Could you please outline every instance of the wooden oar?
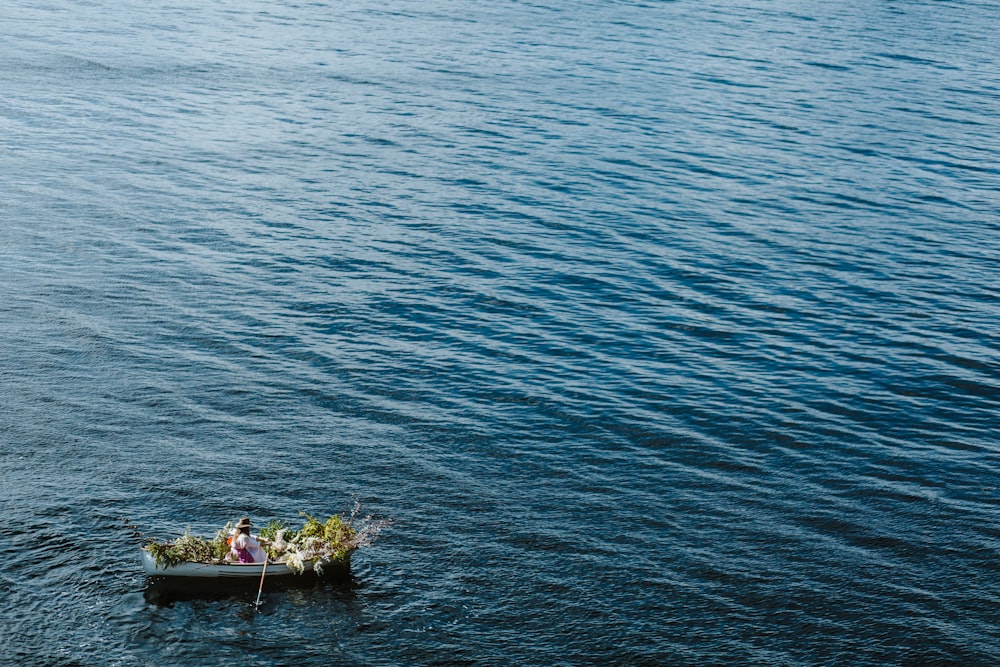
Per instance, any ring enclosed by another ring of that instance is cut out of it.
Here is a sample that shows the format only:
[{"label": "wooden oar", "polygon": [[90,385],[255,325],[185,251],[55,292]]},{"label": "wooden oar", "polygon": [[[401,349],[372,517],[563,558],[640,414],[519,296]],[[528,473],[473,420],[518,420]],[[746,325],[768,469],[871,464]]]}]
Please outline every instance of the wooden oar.
[{"label": "wooden oar", "polygon": [[265,554],[264,567],[263,566],[258,596],[255,605],[259,612],[260,601],[262,589],[266,572],[267,565],[269,558],[266,548],[262,548]]}]

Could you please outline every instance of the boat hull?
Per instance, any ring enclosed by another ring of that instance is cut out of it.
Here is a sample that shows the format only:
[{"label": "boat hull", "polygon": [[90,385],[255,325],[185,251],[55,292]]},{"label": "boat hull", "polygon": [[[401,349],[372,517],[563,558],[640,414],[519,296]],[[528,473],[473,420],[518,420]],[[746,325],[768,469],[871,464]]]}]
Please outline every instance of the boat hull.
[{"label": "boat hull", "polygon": [[[215,564],[193,562],[189,561],[166,567],[157,564],[154,556],[144,548],[141,555],[144,570],[147,575],[154,576],[197,578],[231,579],[252,578],[260,579],[264,568],[264,563],[228,563],[222,562]],[[298,573],[285,564],[268,562],[266,574],[267,578]],[[314,562],[306,560],[303,564],[303,573],[313,570]]]}]

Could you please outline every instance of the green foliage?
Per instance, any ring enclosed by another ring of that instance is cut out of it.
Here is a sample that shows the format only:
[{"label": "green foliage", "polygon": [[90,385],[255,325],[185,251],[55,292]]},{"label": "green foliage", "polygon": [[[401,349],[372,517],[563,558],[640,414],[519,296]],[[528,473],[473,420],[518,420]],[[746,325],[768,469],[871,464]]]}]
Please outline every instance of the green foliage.
[{"label": "green foliage", "polygon": [[356,529],[338,515],[332,515],[324,523],[312,516],[303,512],[299,515],[306,517],[306,521],[292,542],[302,551],[310,555],[333,561],[345,561],[349,556],[350,552],[359,546]]},{"label": "green foliage", "polygon": [[349,550],[353,549],[356,545],[354,542],[356,531],[344,522],[339,515],[333,515],[327,521],[324,526],[324,531],[323,540],[329,548],[331,552],[328,556],[331,560],[343,560]]},{"label": "green foliage", "polygon": [[322,538],[324,535],[324,524],[313,517],[303,512],[300,512],[300,516],[305,516],[307,520],[299,531],[298,538],[303,539],[313,537]]},{"label": "green foliage", "polygon": [[260,537],[270,541],[276,539],[277,533],[281,530],[286,530],[286,539],[288,539],[287,535],[288,531],[287,525],[280,520],[272,519],[260,530],[259,535]]},{"label": "green foliage", "polygon": [[219,530],[211,543],[213,551],[213,560],[221,560],[229,553],[230,547],[228,539],[232,531],[232,527],[231,523],[227,523],[225,527]]},{"label": "green foliage", "polygon": [[343,521],[339,515],[333,515],[327,521],[324,526],[324,542],[339,544],[349,538],[350,529]]},{"label": "green foliage", "polygon": [[203,562],[211,562],[217,552],[216,540],[209,541],[197,536],[192,536],[188,530],[183,536],[172,542],[159,543],[154,541],[147,545],[147,549],[154,557],[158,565],[162,567],[169,567],[186,561]]}]

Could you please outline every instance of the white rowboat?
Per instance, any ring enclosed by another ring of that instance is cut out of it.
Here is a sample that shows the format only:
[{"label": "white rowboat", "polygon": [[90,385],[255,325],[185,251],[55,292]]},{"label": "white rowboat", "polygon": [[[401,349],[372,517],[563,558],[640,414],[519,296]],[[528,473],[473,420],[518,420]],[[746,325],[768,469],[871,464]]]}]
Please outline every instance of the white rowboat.
[{"label": "white rowboat", "polygon": [[[141,552],[142,563],[146,575],[157,576],[211,578],[261,578],[264,563],[245,563],[218,561],[207,563],[188,561],[165,567],[157,564],[155,557],[145,547]],[[284,563],[277,563],[269,561],[267,565],[266,577],[280,576],[298,573]],[[305,560],[303,564],[303,572],[313,571],[315,560]]]}]

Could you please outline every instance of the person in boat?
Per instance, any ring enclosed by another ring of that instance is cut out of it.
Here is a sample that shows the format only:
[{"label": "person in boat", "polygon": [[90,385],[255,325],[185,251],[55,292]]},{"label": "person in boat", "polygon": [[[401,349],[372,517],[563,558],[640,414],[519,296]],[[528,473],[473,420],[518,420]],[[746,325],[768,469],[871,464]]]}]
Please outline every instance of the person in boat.
[{"label": "person in boat", "polygon": [[268,556],[261,543],[267,541],[255,535],[251,535],[252,524],[248,517],[243,517],[234,529],[234,534],[230,543],[231,550],[226,559],[231,560],[237,560],[241,563],[262,563]]}]

